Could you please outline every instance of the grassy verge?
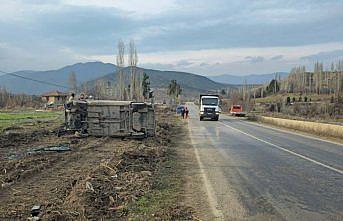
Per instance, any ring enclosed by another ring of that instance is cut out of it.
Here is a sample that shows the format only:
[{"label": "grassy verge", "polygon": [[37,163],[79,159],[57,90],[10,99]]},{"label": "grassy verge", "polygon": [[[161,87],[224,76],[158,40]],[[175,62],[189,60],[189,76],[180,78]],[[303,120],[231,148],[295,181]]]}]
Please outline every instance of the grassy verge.
[{"label": "grassy verge", "polygon": [[132,205],[133,216],[134,220],[139,220],[143,217],[150,218],[155,216],[164,218],[171,219],[174,214],[170,214],[173,206],[177,204],[180,197],[180,193],[182,189],[182,181],[177,173],[181,173],[180,172],[177,167],[174,151],[169,151],[167,161],[163,163],[163,168],[159,172],[156,177],[154,183],[153,190],[148,193],[147,195],[140,198]]},{"label": "grassy verge", "polygon": [[46,121],[54,120],[58,118],[61,118],[63,114],[63,111],[59,111],[39,112],[33,111],[29,110],[31,111],[10,112],[4,111],[0,111],[0,131],[2,131],[6,128],[13,126],[19,127],[21,126],[25,126],[25,124],[30,123],[36,123],[41,120],[48,120]]},{"label": "grassy verge", "polygon": [[185,206],[183,202],[184,182],[185,179],[183,170],[178,162],[179,158],[176,150],[177,146],[176,138],[182,133],[181,122],[177,122],[178,126],[172,130],[175,138],[169,145],[166,155],[167,155],[166,160],[162,162],[154,179],[154,184],[151,190],[145,196],[141,197],[131,205],[131,219],[134,220],[193,220],[193,212],[192,208]]},{"label": "grassy verge", "polygon": [[343,126],[323,123],[305,121],[297,120],[285,119],[269,117],[261,116],[257,116],[254,120],[271,125],[277,126],[282,128],[286,128],[313,134],[320,136],[338,139],[343,139]]},{"label": "grassy verge", "polygon": [[4,113],[0,112],[0,120],[14,120],[31,119],[35,119],[50,118],[55,117],[61,115],[61,111],[52,111],[50,112],[27,112],[9,113]]}]

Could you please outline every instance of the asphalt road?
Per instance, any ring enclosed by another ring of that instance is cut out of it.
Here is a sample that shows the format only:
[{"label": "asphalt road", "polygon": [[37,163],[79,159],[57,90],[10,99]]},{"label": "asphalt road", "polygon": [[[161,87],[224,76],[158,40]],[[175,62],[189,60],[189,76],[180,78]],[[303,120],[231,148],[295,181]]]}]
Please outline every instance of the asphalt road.
[{"label": "asphalt road", "polygon": [[262,126],[239,119],[222,115],[219,121],[199,121],[197,105],[189,104],[190,110],[189,128],[190,136],[203,180],[203,187],[206,191],[211,211],[216,220],[343,220],[343,145],[309,137],[302,136],[297,134]]}]

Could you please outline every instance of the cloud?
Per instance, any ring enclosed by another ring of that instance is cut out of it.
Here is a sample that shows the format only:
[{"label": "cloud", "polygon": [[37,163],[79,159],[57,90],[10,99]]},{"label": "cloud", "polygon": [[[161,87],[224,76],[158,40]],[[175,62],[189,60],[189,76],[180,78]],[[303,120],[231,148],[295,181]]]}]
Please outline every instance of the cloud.
[{"label": "cloud", "polygon": [[339,58],[343,58],[343,49],[341,50],[337,50],[321,52],[319,53],[306,56],[301,57],[302,60],[318,61],[327,60],[334,60]]},{"label": "cloud", "polygon": [[245,57],[245,61],[246,61],[250,63],[259,63],[265,61],[265,58],[261,56],[247,56]]},{"label": "cloud", "polygon": [[[239,3],[232,1],[228,3],[224,1],[215,1],[207,8],[208,4],[202,4],[203,2],[196,4],[187,1],[184,5],[185,9],[178,11],[173,11],[168,13],[157,19],[158,22],[152,22],[151,25],[161,28],[155,34],[147,37],[144,41],[149,45],[155,43],[160,46],[160,50],[173,50],[177,48],[182,50],[236,47],[263,47],[286,46],[295,46],[324,43],[338,41],[342,41],[340,35],[343,34],[343,29],[340,24],[340,19],[343,20],[343,15],[340,11],[343,7],[343,3],[340,4],[331,2],[323,3],[319,1],[315,3],[308,1],[299,4],[294,1],[287,3],[280,1],[257,1],[253,3],[250,1],[243,1]],[[329,11],[323,14],[323,8]],[[193,8],[188,11],[188,5]],[[322,12],[316,14],[313,12]],[[339,35],[332,34],[334,32]]]},{"label": "cloud", "polygon": [[14,0],[12,1],[26,4],[41,5],[52,4],[56,4],[62,2],[59,0],[48,0],[50,1],[42,0]]},{"label": "cloud", "polygon": [[194,63],[187,60],[181,60],[175,65],[180,67],[189,66],[193,64]]},{"label": "cloud", "polygon": [[[343,4],[331,2],[325,4],[321,2],[312,3],[308,1],[291,5],[293,1],[288,4],[276,0],[264,2],[232,1],[214,0],[210,6],[207,1],[177,1],[169,0],[156,3],[156,0],[151,0],[142,4],[139,0],[124,1],[96,0],[88,1],[75,0],[69,1],[56,1],[45,3],[39,0],[31,0],[31,5],[26,1],[21,4],[17,3],[9,12],[11,18],[23,18],[30,20],[12,24],[8,28],[6,24],[0,24],[1,29],[5,28],[2,34],[9,31],[18,33],[15,37],[23,41],[19,36],[31,37],[39,42],[48,39],[56,44],[94,52],[96,48],[110,53],[115,41],[120,38],[124,39],[131,38],[137,39],[141,45],[140,50],[145,51],[190,50],[229,47],[253,47],[294,46],[308,44],[315,44],[342,40],[343,29],[340,23],[343,17],[339,9],[343,9]],[[142,16],[136,17],[134,13],[141,10],[151,12],[152,16]],[[287,18],[296,19],[295,23]],[[321,13],[313,13],[320,9]],[[14,3],[2,4],[9,5]]]},{"label": "cloud", "polygon": [[[69,48],[55,48],[54,53],[50,53],[47,51],[34,51],[36,50],[28,51],[14,45],[6,43],[7,44],[0,44],[0,58],[1,70],[6,70],[4,71],[11,72],[21,70],[25,70],[29,69],[40,70],[54,69],[59,68],[68,64],[72,64],[81,61],[92,61],[93,59],[86,58]],[[15,69],[12,67],[24,67],[19,69]],[[26,65],[28,64],[34,64],[34,66]]]},{"label": "cloud", "polygon": [[180,60],[174,63],[143,63],[139,65],[146,68],[154,69],[165,70],[182,70],[182,69],[191,67],[195,63],[188,61],[190,60],[183,59],[185,60]]},{"label": "cloud", "polygon": [[[326,1],[319,0],[289,1],[276,0],[260,1],[240,0],[213,0],[210,5],[207,0],[168,0],[164,1],[152,0],[143,1],[137,0],[118,1],[106,0],[53,0],[49,1],[37,0],[2,0],[0,10],[0,41],[9,45],[9,52],[13,48],[12,52],[6,54],[6,59],[0,59],[0,65],[15,69],[41,68],[43,64],[48,68],[57,66],[64,62],[70,63],[76,59],[84,61],[90,58],[98,60],[107,55],[113,63],[116,50],[116,43],[120,38],[128,42],[131,38],[136,40],[139,53],[143,55],[141,61],[145,63],[159,63],[171,67],[196,70],[197,65],[208,71],[217,61],[221,64],[245,60],[253,64],[265,64],[270,61],[279,62],[303,62],[298,57],[318,53],[317,49],[284,54],[284,50],[292,50],[296,47],[342,43],[343,27],[341,23],[343,16],[343,2],[330,0]],[[173,60],[164,61],[169,54],[173,54]],[[11,60],[18,60],[17,66],[13,63]],[[204,50],[210,54],[203,54]],[[67,55],[60,57],[54,55]],[[324,52],[324,47],[319,49]],[[67,53],[66,49],[73,53]],[[45,60],[44,64],[39,60]],[[268,50],[274,48],[272,52]],[[219,51],[220,55],[215,54]]]},{"label": "cloud", "polygon": [[138,66],[140,66],[148,69],[163,70],[174,70],[175,66],[174,64],[157,63],[143,63]]},{"label": "cloud", "polygon": [[203,67],[211,65],[205,62],[203,62],[198,65],[201,67]]},{"label": "cloud", "polygon": [[[139,59],[140,63],[138,65],[142,67],[162,69],[163,70],[176,70],[209,75],[228,74],[226,73],[239,74],[268,73],[283,71],[288,71],[293,67],[300,64],[305,65],[311,69],[313,65],[313,62],[302,60],[299,58],[318,53],[324,50],[334,50],[338,48],[343,49],[343,42],[341,43],[336,43],[288,47],[249,48],[227,48],[217,49],[195,50],[187,50],[147,53],[139,53]],[[85,56],[89,60],[98,60],[106,62],[113,62],[115,56],[111,55],[96,55],[92,56]],[[180,66],[176,65],[182,60],[188,61],[193,64],[187,66]],[[283,58],[278,60],[272,60],[271,58],[279,56],[281,51]],[[257,57],[262,57],[263,61],[261,62],[248,62],[251,60],[262,60],[262,59]],[[248,60],[244,59],[248,56]]]},{"label": "cloud", "polygon": [[282,55],[276,55],[278,56],[274,56],[269,60],[274,60],[275,61],[283,59],[285,57]]},{"label": "cloud", "polygon": [[141,0],[126,0],[122,1],[104,0],[86,0],[88,1],[80,0],[63,0],[62,2],[67,5],[80,6],[100,7],[105,8],[113,8],[128,12],[129,13],[134,16],[139,16],[140,19],[145,16],[152,15],[160,14],[171,9],[176,7],[175,0],[162,0],[164,1],[156,0],[145,0],[143,5]]}]

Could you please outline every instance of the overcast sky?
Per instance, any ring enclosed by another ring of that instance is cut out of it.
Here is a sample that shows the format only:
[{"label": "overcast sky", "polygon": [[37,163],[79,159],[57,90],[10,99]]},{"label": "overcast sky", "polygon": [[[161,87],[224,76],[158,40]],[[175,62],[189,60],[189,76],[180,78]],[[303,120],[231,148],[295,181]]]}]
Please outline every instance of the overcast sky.
[{"label": "overcast sky", "polygon": [[148,68],[185,71],[206,75],[233,74],[237,75],[269,73],[279,71],[289,71],[292,66],[303,64],[310,66],[316,60],[328,62],[343,58],[343,0],[210,0],[87,0],[0,0],[0,69],[5,71],[54,69],[77,62],[101,61],[114,63],[115,59],[117,41],[122,38],[127,44],[131,38],[136,41],[139,54],[139,65]]}]

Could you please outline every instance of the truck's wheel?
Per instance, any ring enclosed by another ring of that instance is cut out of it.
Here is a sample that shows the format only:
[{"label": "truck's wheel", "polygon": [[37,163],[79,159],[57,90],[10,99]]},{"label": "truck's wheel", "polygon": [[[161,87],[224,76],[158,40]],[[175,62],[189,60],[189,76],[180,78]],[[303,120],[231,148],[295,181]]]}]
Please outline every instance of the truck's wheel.
[{"label": "truck's wheel", "polygon": [[203,117],[200,116],[200,121],[203,121]]},{"label": "truck's wheel", "polygon": [[217,116],[213,119],[216,121],[220,120],[219,119],[219,116]]}]

